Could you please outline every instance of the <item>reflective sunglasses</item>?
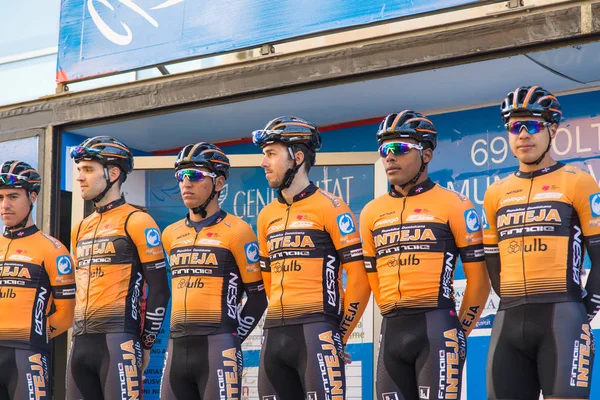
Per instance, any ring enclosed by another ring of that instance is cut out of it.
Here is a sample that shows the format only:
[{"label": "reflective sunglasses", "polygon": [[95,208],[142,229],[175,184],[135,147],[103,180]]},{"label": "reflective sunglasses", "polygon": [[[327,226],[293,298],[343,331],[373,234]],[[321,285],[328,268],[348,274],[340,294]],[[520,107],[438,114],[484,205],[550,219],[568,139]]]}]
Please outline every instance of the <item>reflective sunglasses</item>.
[{"label": "reflective sunglasses", "polygon": [[382,158],[385,158],[390,152],[396,155],[404,155],[410,152],[412,149],[423,150],[423,148],[421,145],[403,142],[392,142],[383,144],[379,148],[379,153]]},{"label": "reflective sunglasses", "polygon": [[217,175],[214,173],[206,172],[194,169],[184,169],[176,172],[175,175],[176,179],[180,182],[183,182],[186,176],[190,182],[202,181],[206,177],[216,178]]},{"label": "reflective sunglasses", "polygon": [[277,135],[282,133],[282,131],[280,130],[257,130],[252,132],[252,139],[254,144],[260,147],[268,141],[273,139],[273,137]]},{"label": "reflective sunglasses", "polygon": [[529,134],[535,134],[541,132],[545,128],[553,124],[549,122],[540,121],[534,120],[529,120],[527,121],[519,121],[509,122],[505,124],[505,128],[509,133],[517,135],[520,134],[522,128],[525,127],[525,128]]},{"label": "reflective sunglasses", "polygon": [[92,157],[97,156],[101,153],[100,149],[89,148],[81,146],[76,146],[71,149],[70,156],[75,159],[87,157]]},{"label": "reflective sunglasses", "polygon": [[0,184],[5,185],[14,185],[21,181],[27,181],[27,178],[23,176],[7,173],[1,173],[0,176]]}]

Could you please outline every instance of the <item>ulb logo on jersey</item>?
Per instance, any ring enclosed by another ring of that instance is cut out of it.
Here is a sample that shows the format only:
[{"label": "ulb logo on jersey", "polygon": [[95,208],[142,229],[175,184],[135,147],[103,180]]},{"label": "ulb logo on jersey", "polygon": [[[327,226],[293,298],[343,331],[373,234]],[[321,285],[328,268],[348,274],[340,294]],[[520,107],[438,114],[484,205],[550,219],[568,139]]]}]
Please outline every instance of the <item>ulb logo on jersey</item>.
[{"label": "ulb logo on jersey", "polygon": [[253,264],[258,262],[259,260],[259,250],[257,242],[250,242],[245,245],[244,248],[247,260],[248,263]]},{"label": "ulb logo on jersey", "polygon": [[589,197],[592,216],[593,217],[595,218],[600,217],[600,193],[597,193],[593,194]]},{"label": "ulb logo on jersey", "polygon": [[147,246],[151,248],[160,246],[161,245],[160,234],[157,228],[149,228],[145,230],[145,235]]},{"label": "ulb logo on jersey", "polygon": [[342,235],[347,235],[356,232],[356,228],[352,217],[350,213],[346,213],[339,215],[337,218],[337,222],[339,230]]},{"label": "ulb logo on jersey", "polygon": [[483,207],[481,217],[482,227],[485,231],[486,230],[490,229],[486,213],[486,211]]},{"label": "ulb logo on jersey", "polygon": [[70,257],[65,255],[64,255],[57,257],[56,262],[58,273],[60,275],[64,275],[71,274],[72,272],[72,263]]},{"label": "ulb logo on jersey", "polygon": [[476,210],[474,209],[470,209],[466,211],[465,210],[464,216],[467,229],[467,232],[472,233],[480,231],[481,227],[478,214]]}]

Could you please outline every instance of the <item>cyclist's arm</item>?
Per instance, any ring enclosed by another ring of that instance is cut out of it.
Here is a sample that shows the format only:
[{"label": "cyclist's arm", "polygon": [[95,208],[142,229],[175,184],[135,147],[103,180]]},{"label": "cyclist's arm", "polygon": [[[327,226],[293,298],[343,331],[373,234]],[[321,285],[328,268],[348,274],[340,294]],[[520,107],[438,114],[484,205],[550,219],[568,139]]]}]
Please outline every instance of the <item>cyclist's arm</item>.
[{"label": "cyclist's arm", "polygon": [[[592,204],[596,204],[598,198],[594,196],[600,192],[598,185],[594,179],[588,174],[582,174],[576,185],[573,203],[579,218],[587,252],[591,261],[591,267],[585,288],[585,295],[583,299],[586,309],[589,321],[591,322],[600,309],[600,213],[596,213],[592,208]],[[572,240],[577,241],[579,239],[576,231],[575,236]],[[583,261],[583,251],[581,258]]]},{"label": "cyclist's arm", "polygon": [[[72,326],[74,313],[76,285],[73,270],[73,261],[66,248],[60,244],[60,248],[53,247],[45,252],[44,265],[50,280],[53,302],[55,310],[48,318],[48,328],[50,340],[59,335],[60,335]],[[60,243],[56,241],[57,245]]]},{"label": "cyclist's arm", "polygon": [[[458,248],[467,280],[465,292],[459,312],[459,321],[467,337],[475,325],[482,312],[490,292],[490,283],[484,259],[483,239],[481,229],[481,222],[477,222],[475,231],[469,229],[466,219],[474,216],[479,220],[478,214],[469,200],[464,200],[450,213],[449,224]],[[468,210],[472,210],[471,214]]]},{"label": "cyclist's arm", "polygon": [[491,187],[486,192],[484,198],[484,206],[482,214],[483,239],[486,265],[493,290],[499,296],[501,295],[500,278],[501,262],[498,244],[498,235],[496,223],[496,209],[494,196]]},{"label": "cyclist's arm", "polygon": [[256,236],[249,225],[244,223],[236,230],[235,247],[231,249],[240,273],[247,299],[238,316],[238,337],[242,343],[254,329],[260,320],[267,306],[267,301],[259,265],[259,251]]},{"label": "cyclist's arm", "polygon": [[376,303],[379,304],[379,294],[380,296],[379,279],[377,269],[376,251],[373,237],[373,233],[371,229],[370,213],[368,211],[369,209],[367,205],[362,211],[360,217],[360,229],[365,266],[371,290],[372,290]]},{"label": "cyclist's arm", "polygon": [[[347,280],[344,301],[344,310],[342,319],[340,325],[340,330],[343,336],[342,340],[345,345],[350,335],[356,326],[365,310],[370,296],[370,289],[368,277],[365,268],[359,231],[356,226],[356,221],[348,206],[340,200],[340,206],[327,210],[323,210],[324,214],[325,228],[329,234],[340,258],[340,261],[347,274]],[[342,227],[338,226],[338,221],[348,221],[347,218],[338,218],[344,214],[352,218],[352,225],[351,230],[347,225],[343,226],[347,233],[342,232]]]},{"label": "cyclist's arm", "polygon": [[[135,244],[148,287],[148,293],[146,303],[146,311],[143,324],[143,331],[141,337],[144,348],[149,350],[153,345],[156,337],[160,331],[165,316],[170,294],[163,248],[160,238],[160,232],[155,222],[146,212],[135,212],[130,217],[126,227],[127,232]],[[157,236],[148,237],[149,229],[155,230]]]},{"label": "cyclist's arm", "polygon": [[271,272],[269,255],[267,246],[266,235],[264,220],[264,214],[262,210],[258,216],[257,226],[259,249],[259,261],[261,273],[267,298],[271,297],[270,296],[271,282]]}]

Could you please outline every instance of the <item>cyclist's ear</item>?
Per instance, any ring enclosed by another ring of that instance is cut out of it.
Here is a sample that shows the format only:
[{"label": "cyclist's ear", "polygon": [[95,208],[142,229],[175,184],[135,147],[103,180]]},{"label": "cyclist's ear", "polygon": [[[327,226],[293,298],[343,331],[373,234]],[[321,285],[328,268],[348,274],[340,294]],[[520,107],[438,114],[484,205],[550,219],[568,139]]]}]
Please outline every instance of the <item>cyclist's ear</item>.
[{"label": "cyclist's ear", "polygon": [[428,147],[423,150],[423,159],[424,163],[429,163],[433,158],[433,150],[429,147]]},{"label": "cyclist's ear", "polygon": [[555,123],[554,123],[549,127],[550,131],[550,134],[552,139],[554,139],[557,133],[558,125]]},{"label": "cyclist's ear", "polygon": [[223,188],[225,184],[225,177],[221,175],[220,175],[216,177],[215,190],[216,191],[221,191]]},{"label": "cyclist's ear", "polygon": [[34,204],[36,201],[38,196],[36,192],[30,192],[29,194],[29,198],[32,204]]}]

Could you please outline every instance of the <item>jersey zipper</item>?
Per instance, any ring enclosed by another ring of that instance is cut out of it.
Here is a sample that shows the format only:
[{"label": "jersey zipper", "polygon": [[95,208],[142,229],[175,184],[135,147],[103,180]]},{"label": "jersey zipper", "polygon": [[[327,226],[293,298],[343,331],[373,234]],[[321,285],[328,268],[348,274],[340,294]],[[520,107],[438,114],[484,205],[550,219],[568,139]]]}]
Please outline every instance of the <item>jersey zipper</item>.
[{"label": "jersey zipper", "polygon": [[[87,333],[87,329],[88,319],[87,312],[89,304],[90,293],[90,285],[92,277],[92,273],[93,259],[94,255],[93,250],[98,229],[102,221],[103,216],[100,212],[100,218],[95,229],[92,241],[90,252],[90,256],[88,268],[88,281],[86,295],[86,304],[85,309],[83,314],[84,322],[84,334]],[[76,253],[76,248],[75,251]]]},{"label": "jersey zipper", "polygon": [[[7,245],[6,250],[4,256],[4,260],[1,265],[2,267],[5,265],[7,257],[8,257],[10,246],[12,244],[13,238],[11,238],[11,239]],[[0,288],[2,288],[4,287],[3,283],[1,286],[0,284]],[[3,275],[0,275],[0,279],[2,276]]]},{"label": "jersey zipper", "polygon": [[402,235],[402,230],[404,221],[403,220],[403,213],[404,213],[408,196],[404,196],[403,204],[400,216],[400,222],[399,243],[398,241],[399,247],[399,251],[397,259],[398,263],[398,287],[397,285],[398,290],[399,298],[398,302],[399,304],[402,298],[401,289],[401,257],[403,252],[401,239]]},{"label": "jersey zipper", "polygon": [[[187,299],[188,289],[191,278],[191,273],[188,277],[186,284],[184,296],[184,322],[183,327],[187,326]],[[196,231],[196,233],[192,247],[190,253],[190,258],[188,262],[188,266],[191,270],[191,262],[198,238],[199,233],[202,229],[200,231]],[[195,228],[192,229],[196,230]]]},{"label": "jersey zipper", "polygon": [[[525,303],[527,304],[528,295],[527,286],[526,272],[525,265],[525,234],[526,222],[525,215],[523,219],[522,229],[522,233],[521,237],[522,241],[521,243],[522,265],[523,276],[525,296]],[[533,174],[530,180],[530,185],[527,197],[527,201],[525,210],[525,214],[526,214],[530,204],[530,198],[533,185],[533,181],[534,179]]]},{"label": "jersey zipper", "polygon": [[[283,257],[281,263],[282,261],[282,269],[281,267],[282,277],[280,282],[281,290],[280,302],[281,304],[281,315],[282,325],[285,326],[285,317],[283,301],[284,290],[284,286],[283,282],[285,273],[285,261],[286,261],[285,257]],[[283,236],[283,240],[285,240],[285,237],[287,229],[290,214],[291,204],[289,204],[286,209],[286,213],[287,213],[285,222],[284,227]]]}]

